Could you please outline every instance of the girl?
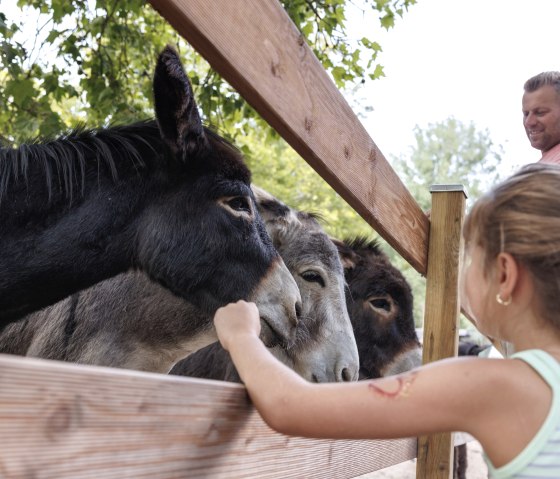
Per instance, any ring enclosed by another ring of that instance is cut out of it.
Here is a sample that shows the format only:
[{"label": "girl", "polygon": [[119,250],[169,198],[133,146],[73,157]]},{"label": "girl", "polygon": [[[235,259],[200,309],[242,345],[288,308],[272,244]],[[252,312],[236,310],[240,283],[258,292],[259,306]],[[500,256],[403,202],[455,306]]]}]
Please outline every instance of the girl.
[{"label": "girl", "polygon": [[516,354],[507,359],[453,358],[432,363],[397,376],[351,383],[311,384],[274,359],[259,339],[259,312],[254,304],[241,301],[219,309],[214,317],[220,343],[229,352],[256,408],[270,427],[285,434],[316,438],[379,439],[417,436],[449,431],[467,431],[483,445],[491,477],[560,477],[560,263],[560,167],[556,165],[534,164],[521,170],[478,201],[464,222],[465,266],[462,273],[462,304],[475,320],[477,328],[488,337],[513,343]]}]

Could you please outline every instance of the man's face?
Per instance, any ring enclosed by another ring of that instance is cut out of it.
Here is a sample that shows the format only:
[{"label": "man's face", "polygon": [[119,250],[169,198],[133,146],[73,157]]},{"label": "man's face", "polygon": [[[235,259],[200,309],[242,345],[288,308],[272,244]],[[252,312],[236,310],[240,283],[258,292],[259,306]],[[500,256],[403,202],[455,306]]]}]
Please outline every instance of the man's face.
[{"label": "man's face", "polygon": [[542,151],[544,153],[560,142],[560,96],[553,86],[546,85],[533,92],[525,92],[522,99],[523,121],[525,130],[532,147]]}]

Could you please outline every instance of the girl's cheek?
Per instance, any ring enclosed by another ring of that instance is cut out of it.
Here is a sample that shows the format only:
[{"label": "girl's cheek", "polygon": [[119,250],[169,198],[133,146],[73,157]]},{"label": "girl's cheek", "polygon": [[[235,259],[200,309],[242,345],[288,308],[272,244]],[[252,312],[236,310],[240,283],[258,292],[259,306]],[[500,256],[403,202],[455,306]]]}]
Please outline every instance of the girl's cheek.
[{"label": "girl's cheek", "polygon": [[469,277],[471,273],[470,269],[472,263],[470,255],[465,253],[462,264],[461,264],[459,280],[459,296],[460,304],[462,308],[469,317],[473,318],[473,313],[471,305],[470,297],[469,284]]},{"label": "girl's cheek", "polygon": [[476,325],[476,314],[473,308],[472,303],[470,296],[466,289],[468,288],[464,288],[460,296],[461,306],[463,310],[467,316],[469,320],[473,321]]}]

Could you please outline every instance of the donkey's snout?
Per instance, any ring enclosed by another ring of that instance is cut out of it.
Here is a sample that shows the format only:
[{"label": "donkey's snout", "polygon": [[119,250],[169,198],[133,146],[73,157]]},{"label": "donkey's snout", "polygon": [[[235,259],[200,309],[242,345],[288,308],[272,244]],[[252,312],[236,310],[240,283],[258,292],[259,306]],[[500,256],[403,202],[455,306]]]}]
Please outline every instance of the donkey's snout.
[{"label": "donkey's snout", "polygon": [[336,382],[350,382],[358,380],[359,373],[358,368],[351,365],[338,364],[336,368]]},{"label": "donkey's snout", "polygon": [[279,258],[272,268],[253,293],[250,298],[257,304],[261,317],[266,318],[266,321],[274,333],[279,344],[291,345],[295,339],[299,317],[302,313],[302,303],[300,291],[295,280],[287,268],[283,261]]},{"label": "donkey's snout", "polygon": [[298,339],[298,334],[300,322],[303,314],[303,308],[302,303],[299,298],[295,303],[292,304],[292,308],[286,311],[286,315],[288,320],[288,328],[285,335],[285,344],[288,348],[294,346]]},{"label": "donkey's snout", "polygon": [[341,372],[341,376],[340,381],[343,382],[350,382],[354,379],[352,379],[352,374],[349,370],[348,368],[343,368]]},{"label": "donkey's snout", "polygon": [[301,301],[297,301],[295,304],[295,318],[294,325],[297,326],[302,316],[303,307]]}]

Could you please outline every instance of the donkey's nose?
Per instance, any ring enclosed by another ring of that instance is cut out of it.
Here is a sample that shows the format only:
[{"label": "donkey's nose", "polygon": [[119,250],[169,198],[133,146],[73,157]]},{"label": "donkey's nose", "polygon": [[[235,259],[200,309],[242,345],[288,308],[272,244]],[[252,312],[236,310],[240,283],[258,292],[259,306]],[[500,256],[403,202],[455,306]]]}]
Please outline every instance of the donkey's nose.
[{"label": "donkey's nose", "polygon": [[302,314],[302,305],[301,301],[297,301],[295,304],[295,326],[297,326],[301,318]]},{"label": "donkey's nose", "polygon": [[353,380],[352,378],[352,374],[349,370],[348,368],[343,368],[341,374],[341,378],[343,382],[349,382]]},{"label": "donkey's nose", "polygon": [[351,363],[338,363],[336,367],[335,373],[337,382],[348,382],[357,381],[359,377],[358,367],[356,367]]}]

